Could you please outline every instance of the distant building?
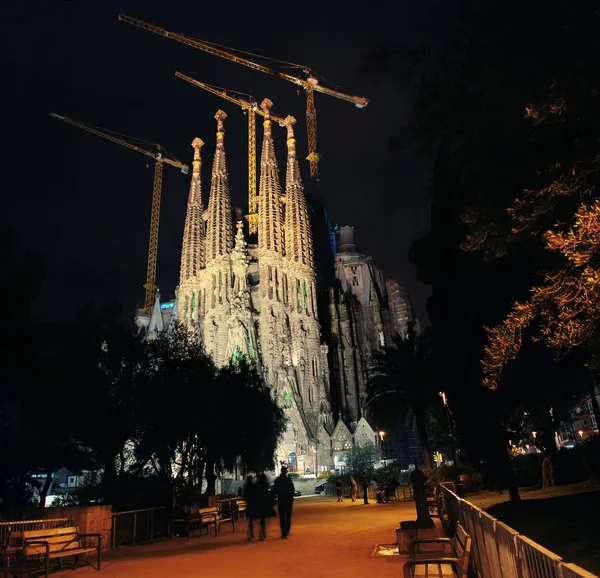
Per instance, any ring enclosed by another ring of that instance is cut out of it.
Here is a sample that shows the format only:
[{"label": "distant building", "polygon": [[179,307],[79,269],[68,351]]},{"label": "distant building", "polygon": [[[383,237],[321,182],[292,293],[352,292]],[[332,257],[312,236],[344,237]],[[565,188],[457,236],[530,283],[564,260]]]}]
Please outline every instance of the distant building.
[{"label": "distant building", "polygon": [[[409,322],[415,322],[407,292],[396,282],[386,280],[382,271],[372,262],[372,257],[361,253],[355,243],[353,227],[345,226],[338,229],[338,245],[334,263],[337,286],[330,289],[330,306],[331,338],[330,347],[332,398],[334,406],[349,424],[357,422],[363,410],[369,376],[373,366],[374,354],[393,344],[393,337],[398,334],[405,338]],[[389,286],[394,292],[390,299]]]}]

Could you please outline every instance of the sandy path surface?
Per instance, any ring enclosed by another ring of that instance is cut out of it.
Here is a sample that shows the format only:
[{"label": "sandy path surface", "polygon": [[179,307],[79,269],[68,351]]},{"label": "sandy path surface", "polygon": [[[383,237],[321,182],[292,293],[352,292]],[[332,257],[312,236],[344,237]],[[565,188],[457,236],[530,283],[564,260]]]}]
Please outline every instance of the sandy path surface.
[{"label": "sandy path surface", "polygon": [[377,544],[390,544],[396,542],[395,530],[400,520],[415,519],[414,503],[371,504],[353,503],[348,499],[339,504],[331,496],[308,496],[295,499],[290,538],[281,540],[278,519],[270,520],[267,541],[247,541],[245,520],[236,525],[236,531],[232,532],[230,524],[223,525],[220,535],[215,538],[205,535],[192,539],[181,538],[149,544],[121,548],[104,555],[101,574],[88,566],[78,568],[75,572],[68,570],[51,574],[57,577],[72,578],[94,576],[105,578],[201,577],[238,578],[245,576],[267,578],[298,573],[315,578],[336,576],[370,578],[401,576],[404,557],[372,557],[372,551]]}]

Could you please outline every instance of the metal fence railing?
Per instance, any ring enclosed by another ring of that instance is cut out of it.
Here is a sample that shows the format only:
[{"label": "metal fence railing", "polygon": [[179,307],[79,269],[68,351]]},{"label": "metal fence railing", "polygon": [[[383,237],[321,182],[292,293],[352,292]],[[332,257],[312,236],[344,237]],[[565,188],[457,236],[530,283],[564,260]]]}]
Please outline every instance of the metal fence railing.
[{"label": "metal fence railing", "polygon": [[113,549],[119,546],[147,541],[167,534],[167,522],[164,508],[150,508],[144,509],[112,513],[111,546]]},{"label": "metal fence railing", "polygon": [[2,548],[2,553],[8,557],[6,561],[9,566],[22,547],[21,540],[21,532],[26,531],[51,529],[74,526],[75,524],[72,518],[55,518],[53,519],[46,519],[15,521],[8,521],[0,522],[0,548]]},{"label": "metal fence railing", "polygon": [[440,516],[452,529],[458,520],[472,538],[472,551],[471,562],[474,575],[478,578],[598,578],[597,576],[575,565],[563,562],[562,558],[506,525],[464,499],[459,498],[448,486],[441,484],[439,488]]}]

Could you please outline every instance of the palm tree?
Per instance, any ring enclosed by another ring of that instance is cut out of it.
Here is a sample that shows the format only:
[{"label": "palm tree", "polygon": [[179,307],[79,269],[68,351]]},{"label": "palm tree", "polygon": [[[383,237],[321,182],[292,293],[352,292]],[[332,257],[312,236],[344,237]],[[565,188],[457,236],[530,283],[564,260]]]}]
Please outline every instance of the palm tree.
[{"label": "palm tree", "polygon": [[423,335],[417,335],[414,326],[410,325],[406,337],[398,335],[393,337],[393,344],[374,356],[374,365],[367,389],[366,406],[369,413],[380,422],[399,430],[405,425],[410,417],[414,417],[417,433],[423,453],[423,458],[426,472],[430,473],[433,468],[432,458],[426,431],[427,413],[439,400],[438,389],[435,384],[432,362],[430,333],[426,331]]}]

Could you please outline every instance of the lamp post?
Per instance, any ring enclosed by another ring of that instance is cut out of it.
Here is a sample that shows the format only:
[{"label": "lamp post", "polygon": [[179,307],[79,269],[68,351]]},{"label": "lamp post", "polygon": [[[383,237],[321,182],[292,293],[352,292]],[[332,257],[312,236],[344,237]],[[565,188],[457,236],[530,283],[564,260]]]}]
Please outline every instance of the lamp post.
[{"label": "lamp post", "polygon": [[380,431],[379,433],[378,431],[381,440],[384,463],[384,470],[387,474],[387,465],[386,461],[387,457],[386,455],[384,439],[385,433],[384,431]]},{"label": "lamp post", "polygon": [[442,398],[446,413],[448,424],[448,432],[454,466],[454,472],[455,484],[459,483],[458,469],[456,456],[455,439],[455,435],[453,423],[450,410],[445,392],[439,392],[439,394]]}]

